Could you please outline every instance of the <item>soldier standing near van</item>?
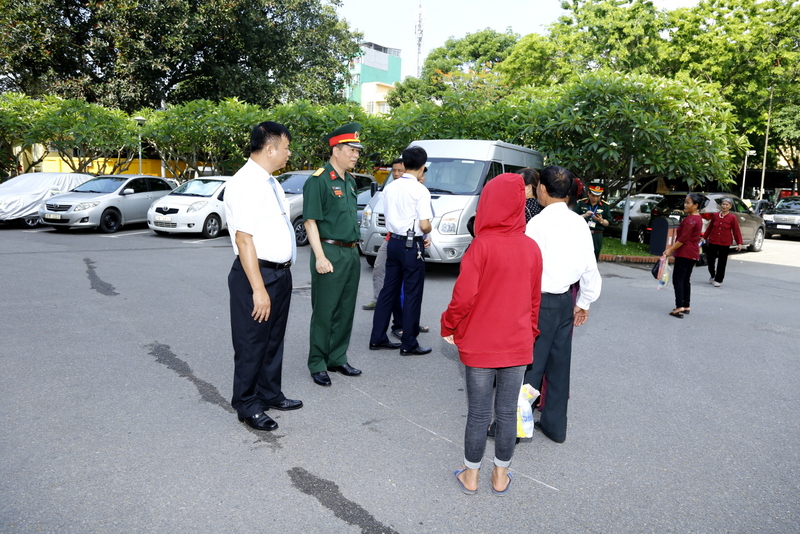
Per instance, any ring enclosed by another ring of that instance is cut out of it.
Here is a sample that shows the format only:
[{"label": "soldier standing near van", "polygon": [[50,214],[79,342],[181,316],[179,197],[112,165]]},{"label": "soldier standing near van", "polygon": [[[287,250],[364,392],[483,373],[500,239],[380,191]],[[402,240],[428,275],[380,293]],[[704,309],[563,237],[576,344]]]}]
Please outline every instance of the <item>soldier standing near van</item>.
[{"label": "soldier standing near van", "polygon": [[348,171],[354,168],[363,147],[360,142],[360,123],[350,123],[335,130],[326,138],[332,151],[329,162],[310,176],[303,187],[303,210],[304,224],[312,251],[310,267],[312,312],[308,361],[308,367],[314,382],[322,386],[331,386],[331,381],[327,371],[336,371],[348,376],[359,376],[362,372],[348,364],[347,352],[352,329],[361,266],[357,245],[360,235],[357,214],[357,191],[355,179]]},{"label": "soldier standing near van", "polygon": [[609,225],[610,209],[608,204],[600,199],[604,190],[601,185],[590,185],[588,197],[580,200],[576,203],[575,211],[580,215],[586,219],[591,231],[595,257],[598,261],[602,247],[603,239],[603,230]]},{"label": "soldier standing near van", "polygon": [[[401,355],[420,355],[430,353],[432,349],[421,347],[417,341],[424,283],[425,268],[424,257],[424,235],[431,232],[432,209],[430,192],[419,180],[426,170],[427,154],[423,147],[413,146],[404,150],[402,157],[406,172],[384,189],[384,201],[386,225],[390,237],[387,246],[386,274],[384,284],[376,306],[369,348],[373,350],[385,349],[394,350],[400,348]],[[402,290],[404,296],[403,309],[403,332],[400,344],[390,342],[387,335],[391,312]]]}]

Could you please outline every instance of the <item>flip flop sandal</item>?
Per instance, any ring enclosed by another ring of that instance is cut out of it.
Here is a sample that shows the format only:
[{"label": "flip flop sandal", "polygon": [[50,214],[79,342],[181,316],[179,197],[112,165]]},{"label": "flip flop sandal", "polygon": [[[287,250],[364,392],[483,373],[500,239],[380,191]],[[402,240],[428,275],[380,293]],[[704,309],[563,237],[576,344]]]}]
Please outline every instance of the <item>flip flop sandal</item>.
[{"label": "flip flop sandal", "polygon": [[498,496],[505,496],[508,492],[510,488],[513,477],[511,473],[507,473],[507,475],[509,479],[508,485],[506,487],[503,491],[499,491],[497,490],[492,486],[492,493]]},{"label": "flip flop sandal", "polygon": [[466,488],[462,482],[457,476],[468,469],[465,466],[464,468],[456,469],[454,473],[455,478],[461,490],[464,494],[472,495],[477,493],[477,490],[470,490]]}]

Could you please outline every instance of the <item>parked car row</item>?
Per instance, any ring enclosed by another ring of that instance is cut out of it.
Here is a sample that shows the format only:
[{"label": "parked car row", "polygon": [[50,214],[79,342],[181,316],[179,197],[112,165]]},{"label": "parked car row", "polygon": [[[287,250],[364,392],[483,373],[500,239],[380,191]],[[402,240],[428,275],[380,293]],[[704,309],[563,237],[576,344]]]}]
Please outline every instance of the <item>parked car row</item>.
[{"label": "parked car row", "polygon": [[[175,233],[199,233],[206,238],[214,238],[227,228],[224,206],[225,185],[230,176],[212,176],[196,178],[176,187],[174,182],[165,178],[143,175],[110,175],[95,177],[87,174],[67,173],[29,173],[12,179],[0,185],[0,221],[18,221],[30,228],[42,224],[63,232],[71,228],[96,228],[106,233],[114,233],[127,224],[147,222],[148,227],[160,235]],[[302,193],[305,182],[314,170],[288,172],[277,177],[286,194],[298,246],[308,243],[302,216]],[[354,174],[357,183],[359,219],[364,208],[371,198],[371,184],[375,182],[374,177],[364,174]]]},{"label": "parked car row", "polygon": [[625,203],[627,199],[629,206],[629,216],[628,239],[634,238],[640,243],[646,243],[651,211],[662,197],[662,195],[648,194],[632,195],[629,199],[622,198],[616,201],[610,208],[610,219],[609,224],[605,231],[606,235],[621,236],[624,218]]}]

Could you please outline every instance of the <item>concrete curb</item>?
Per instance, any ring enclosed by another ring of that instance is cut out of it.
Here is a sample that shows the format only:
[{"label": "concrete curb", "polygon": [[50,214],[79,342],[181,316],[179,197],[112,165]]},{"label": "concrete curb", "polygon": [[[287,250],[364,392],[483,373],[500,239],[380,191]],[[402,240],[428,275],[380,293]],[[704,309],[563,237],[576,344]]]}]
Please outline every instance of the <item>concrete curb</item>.
[{"label": "concrete curb", "polygon": [[[637,263],[655,263],[659,260],[660,256],[626,256],[620,255],[600,254],[599,260],[603,262],[614,262]],[[674,263],[674,257],[669,258],[670,263]]]}]

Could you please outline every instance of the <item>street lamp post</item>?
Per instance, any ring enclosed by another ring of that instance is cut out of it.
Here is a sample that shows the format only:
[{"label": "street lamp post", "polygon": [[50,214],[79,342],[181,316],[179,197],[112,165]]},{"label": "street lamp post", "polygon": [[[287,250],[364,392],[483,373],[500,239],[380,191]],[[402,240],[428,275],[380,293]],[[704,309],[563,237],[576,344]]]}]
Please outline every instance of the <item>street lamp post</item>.
[{"label": "street lamp post", "polygon": [[138,174],[143,174],[142,163],[142,149],[141,128],[147,119],[141,116],[137,116],[132,119],[136,121],[139,127],[138,132]]},{"label": "street lamp post", "polygon": [[748,156],[756,156],[756,150],[748,150],[745,154],[744,164],[743,171],[743,176],[742,189],[741,193],[740,198],[744,199],[745,186],[747,167],[747,162]]}]

